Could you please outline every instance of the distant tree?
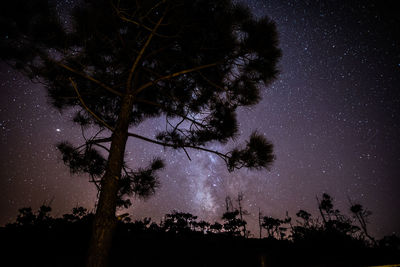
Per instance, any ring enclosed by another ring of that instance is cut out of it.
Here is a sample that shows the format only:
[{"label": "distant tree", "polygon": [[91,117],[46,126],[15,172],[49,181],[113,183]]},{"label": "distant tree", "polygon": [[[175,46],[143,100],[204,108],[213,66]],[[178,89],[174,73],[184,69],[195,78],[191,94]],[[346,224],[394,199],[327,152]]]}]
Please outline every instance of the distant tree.
[{"label": "distant tree", "polygon": [[259,237],[261,240],[262,236],[262,227],[263,229],[262,222],[262,216],[263,218],[260,207],[259,209],[258,216],[259,232]]},{"label": "distant tree", "polygon": [[63,215],[63,220],[67,222],[71,222],[73,223],[78,222],[82,220],[86,217],[89,216],[89,213],[87,209],[83,207],[75,207],[72,209],[72,213],[68,213]]},{"label": "distant tree", "polygon": [[[236,200],[238,204],[239,217],[241,221],[244,221],[243,216],[245,215],[249,215],[249,212],[243,208],[242,203],[244,196],[243,192],[239,192]],[[244,237],[248,237],[250,233],[251,232],[246,229],[246,225],[248,223],[245,223],[244,225],[243,223],[242,229],[243,235]]]},{"label": "distant tree", "polygon": [[334,231],[338,233],[346,235],[350,234],[350,235],[358,231],[360,229],[356,226],[354,226],[349,218],[341,213],[340,210],[334,208],[333,199],[329,194],[324,193],[320,201],[317,196],[318,206],[319,210],[322,217],[325,228],[329,231]]},{"label": "distant tree", "polygon": [[223,228],[223,225],[217,222],[214,222],[216,223],[210,225],[210,231],[213,233],[220,233]]},{"label": "distant tree", "polygon": [[231,200],[230,196],[226,196],[225,199],[225,208],[226,212],[231,212],[235,210],[235,208],[232,202],[232,198]]},{"label": "distant tree", "polygon": [[130,219],[129,221],[122,219],[121,221],[125,223],[129,223],[132,229],[133,229],[136,231],[144,231],[148,229],[156,230],[155,229],[151,229],[155,226],[151,224],[156,224],[158,229],[159,227],[155,222],[151,222],[151,218],[146,217],[141,220],[136,220],[133,222],[132,223]]},{"label": "distant tree", "polygon": [[246,211],[242,209],[241,202],[243,199],[243,194],[239,192],[238,197],[236,200],[238,202],[239,208],[233,205],[232,200],[228,195],[225,199],[225,204],[226,210],[224,214],[223,212],[222,218],[224,221],[223,226],[223,230],[227,233],[234,236],[238,236],[242,234],[245,238],[247,235],[247,231],[245,231],[247,222],[243,219],[243,215]]},{"label": "distant tree", "polygon": [[244,226],[247,222],[243,220],[240,219],[239,210],[235,209],[234,211],[228,211],[223,214],[222,218],[224,221],[223,227],[224,231],[230,235],[235,236],[240,236],[243,232],[242,230]]},{"label": "distant tree", "polygon": [[81,219],[87,215],[88,214],[88,210],[86,208],[82,207],[76,207],[72,209],[72,214],[79,218],[80,219]]},{"label": "distant tree", "polygon": [[318,197],[315,198],[317,198],[318,206],[322,219],[325,225],[329,222],[331,218],[334,213],[333,206],[333,200],[331,196],[325,193],[323,193],[321,201],[320,201]]},{"label": "distant tree", "polygon": [[156,222],[152,222],[148,227],[149,230],[153,232],[162,232],[163,230]]},{"label": "distant tree", "polygon": [[288,224],[290,227],[291,219],[286,213],[286,218],[282,220],[283,219],[274,218],[270,216],[265,216],[261,217],[261,226],[265,229],[267,230],[267,238],[270,238],[283,239],[287,236]]},{"label": "distant tree", "polygon": [[33,212],[31,207],[27,207],[19,209],[19,213],[17,216],[16,223],[21,226],[32,225],[34,224],[36,220],[36,216]]},{"label": "distant tree", "polygon": [[[261,99],[260,89],[269,84],[277,75],[276,65],[280,55],[274,23],[265,17],[256,18],[244,7],[229,0],[216,1],[208,0],[185,1],[181,0],[97,0],[79,1],[79,6],[73,8],[68,24],[63,23],[51,1],[41,0],[31,1],[18,0],[14,1],[2,1],[0,7],[1,33],[0,54],[2,59],[34,81],[41,83],[47,88],[49,98],[54,106],[62,110],[70,108],[76,113],[73,120],[84,129],[98,127],[98,132],[90,137],[84,135],[85,143],[79,147],[67,142],[57,144],[64,162],[69,166],[72,173],[87,173],[100,192],[95,216],[87,266],[105,266],[116,222],[115,214],[117,206],[130,206],[129,196],[147,197],[154,193],[159,184],[156,172],[165,166],[160,158],[154,158],[148,166],[134,170],[129,168],[124,160],[126,145],[128,137],[175,149],[181,149],[189,156],[187,149],[196,149],[216,154],[225,161],[230,171],[244,167],[253,169],[268,168],[274,159],[272,144],[261,135],[254,132],[247,144],[224,153],[206,148],[210,142],[225,143],[239,134],[236,113],[237,107],[254,105]],[[132,127],[140,125],[145,119],[161,117],[165,118],[165,127],[155,127],[154,132],[155,138],[144,136],[132,131]]]},{"label": "distant tree", "polygon": [[281,231],[280,226],[282,225],[283,221],[279,219],[268,216],[264,216],[262,222],[262,224],[263,228],[267,230],[267,237],[270,238],[280,238],[281,236]]},{"label": "distant tree", "polygon": [[42,222],[48,220],[50,217],[49,213],[52,211],[51,207],[46,205],[41,205],[43,206],[40,206],[38,211],[37,214],[36,220],[39,222]]},{"label": "distant tree", "polygon": [[301,224],[306,227],[308,227],[310,224],[311,218],[311,214],[304,210],[299,210],[296,214],[296,216],[302,219],[304,221]]},{"label": "distant tree", "polygon": [[195,216],[189,213],[180,212],[176,211],[171,212],[173,213],[167,214],[166,213],[162,226],[164,230],[165,231],[177,234],[178,233],[183,233],[193,231],[195,230],[197,216]]},{"label": "distant tree", "polygon": [[372,212],[366,209],[360,204],[352,204],[350,208],[350,212],[351,211],[353,216],[358,222],[365,236],[375,245],[377,245],[377,243],[375,239],[369,234],[367,227],[368,222],[368,218],[372,213]]},{"label": "distant tree", "polygon": [[380,241],[379,239],[379,246],[382,248],[388,249],[396,252],[398,256],[399,254],[400,256],[400,238],[398,235],[394,234],[388,236],[384,236]]},{"label": "distant tree", "polygon": [[201,233],[205,233],[209,232],[210,226],[212,225],[206,221],[202,220],[198,222],[195,222],[193,223],[194,227],[197,231],[197,228]]},{"label": "distant tree", "polygon": [[50,215],[51,210],[52,210],[50,206],[44,204],[40,206],[36,212],[33,211],[31,207],[25,207],[18,210],[18,214],[15,222],[6,224],[7,227],[33,227],[38,226],[43,227],[49,227],[51,223],[53,218]]},{"label": "distant tree", "polygon": [[301,220],[296,220],[297,224],[297,225],[293,226],[292,229],[292,236],[295,241],[303,239],[309,236],[318,231],[321,229],[320,224],[319,224],[315,221],[313,219],[311,214],[304,210],[299,210],[296,214],[296,216]]},{"label": "distant tree", "polygon": [[284,226],[281,226],[279,230],[280,230],[280,238],[282,239],[286,238],[290,238],[292,234],[288,231],[289,229],[292,230],[293,228],[292,222],[292,218],[289,216],[289,212],[287,210],[286,213],[285,219],[282,220]]}]

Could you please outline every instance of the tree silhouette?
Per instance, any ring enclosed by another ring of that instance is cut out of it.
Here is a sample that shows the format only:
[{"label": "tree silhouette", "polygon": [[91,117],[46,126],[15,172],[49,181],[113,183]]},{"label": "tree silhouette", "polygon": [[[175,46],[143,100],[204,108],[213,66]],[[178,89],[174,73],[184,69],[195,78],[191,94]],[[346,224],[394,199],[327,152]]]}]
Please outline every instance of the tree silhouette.
[{"label": "tree silhouette", "polygon": [[259,239],[263,238],[262,237],[262,227],[263,229],[262,222],[262,217],[261,208],[259,208],[258,217],[259,234]]},{"label": "tree silhouette", "polygon": [[247,225],[247,222],[241,219],[240,218],[239,210],[236,209],[232,211],[228,211],[223,214],[222,218],[224,221],[223,227],[226,232],[230,235],[235,236],[240,236],[243,228],[246,223]]},{"label": "tree silhouette", "polygon": [[43,205],[39,207],[38,211],[35,213],[33,212],[31,207],[27,207],[19,209],[19,214],[17,215],[16,224],[20,226],[30,226],[44,224],[48,221],[50,217],[49,213],[51,212],[51,207],[43,204]]},{"label": "tree silhouette", "polygon": [[180,212],[176,211],[174,211],[170,214],[166,214],[164,219],[163,226],[164,231],[170,232],[175,234],[179,233],[183,233],[191,231],[195,229],[197,216],[195,216],[189,213]]},{"label": "tree silhouette", "polygon": [[367,227],[368,222],[368,218],[371,214],[372,216],[372,212],[366,209],[360,204],[351,204],[350,211],[351,211],[353,216],[358,222],[365,236],[375,245],[377,245],[377,243],[375,239],[369,234]]},{"label": "tree silhouette", "polygon": [[194,222],[194,226],[196,231],[197,229],[202,233],[208,233],[210,228],[211,224],[206,221],[202,220],[198,222]]},{"label": "tree silhouette", "polygon": [[319,210],[322,217],[325,228],[328,232],[330,231],[337,234],[345,235],[352,234],[359,231],[359,227],[353,225],[350,219],[346,216],[341,213],[340,210],[334,208],[333,199],[329,194],[324,193],[320,202],[317,196],[318,206]]},{"label": "tree silhouette", "polygon": [[271,217],[272,216],[264,216],[262,219],[262,224],[261,222],[262,227],[266,229],[267,231],[267,237],[270,238],[274,238],[283,239],[286,235],[286,233],[287,227],[285,227],[281,226],[290,222],[290,218],[287,218],[283,220]]},{"label": "tree silhouette", "polygon": [[220,233],[223,227],[223,225],[217,222],[214,222],[216,223],[210,225],[210,231],[213,233]]},{"label": "tree silhouette", "polygon": [[63,215],[63,219],[68,222],[76,222],[83,219],[84,217],[88,215],[88,212],[86,208],[80,207],[76,207],[72,209],[72,213]]},{"label": "tree silhouette", "polygon": [[239,205],[239,208],[237,208],[233,205],[232,200],[228,195],[225,199],[225,203],[226,211],[223,213],[222,218],[224,221],[223,227],[224,231],[230,235],[235,236],[240,236],[242,231],[244,237],[246,237],[246,235],[247,231],[245,231],[247,222],[243,219],[243,214],[244,210],[242,210],[241,202],[243,198],[243,194],[242,193],[238,193],[238,197],[237,201]]},{"label": "tree silhouette", "polygon": [[[274,159],[272,144],[261,135],[254,132],[246,144],[225,153],[208,149],[206,145],[211,142],[225,143],[239,134],[236,113],[237,107],[255,105],[260,99],[260,88],[270,83],[277,75],[276,64],[280,56],[275,25],[267,18],[254,18],[247,8],[227,0],[218,1],[204,0],[191,1],[175,0],[140,0],[136,1],[90,0],[82,2],[72,9],[71,21],[64,26],[54,7],[45,0],[30,1],[19,0],[1,2],[1,36],[0,53],[2,59],[34,81],[41,83],[46,87],[52,104],[61,110],[72,108],[76,113],[73,119],[83,129],[97,127],[99,132],[85,139],[85,143],[79,146],[66,142],[58,144],[64,162],[69,166],[72,173],[88,173],[100,192],[95,216],[87,266],[105,266],[116,222],[115,212],[118,205],[129,206],[130,202],[127,196],[147,197],[152,194],[159,183],[156,172],[165,166],[160,158],[153,159],[148,166],[133,171],[125,164],[124,157],[128,137],[175,149],[182,149],[190,157],[186,149],[197,149],[218,155],[226,164],[230,171],[244,167],[253,169],[268,168]],[[165,131],[154,130],[155,138],[140,135],[132,130],[146,119],[160,117],[165,119]]]},{"label": "tree silhouette", "polygon": [[19,209],[19,213],[17,217],[16,222],[17,224],[22,226],[27,225],[31,225],[35,223],[36,219],[36,215],[33,213],[32,208],[28,207],[24,208]]},{"label": "tree silhouette", "polygon": [[320,201],[318,197],[315,198],[317,198],[318,206],[321,216],[325,225],[329,224],[328,223],[331,219],[335,212],[335,211],[333,208],[333,200],[331,196],[326,193],[323,193],[321,201]]},{"label": "tree silhouette", "polygon": [[310,223],[311,219],[311,216],[312,218],[311,214],[304,210],[299,210],[296,214],[296,216],[302,219],[304,221],[301,224],[305,227],[309,227],[311,222]]},{"label": "tree silhouette", "polygon": [[[363,239],[359,235],[341,231],[335,224],[325,224],[301,209],[297,214],[297,225],[293,226],[287,212],[285,219],[280,219],[264,216],[265,226],[268,231],[268,238],[257,240],[251,237],[243,238],[240,225],[235,232],[228,232],[218,223],[213,224],[203,221],[197,221],[197,217],[188,213],[175,211],[165,215],[165,219],[159,225],[148,218],[132,221],[124,214],[118,216],[116,238],[111,253],[112,265],[120,266],[188,266],[250,266],[260,266],[260,260],[269,266],[341,266],[363,266],[398,262],[400,258],[400,238],[394,234],[377,241],[375,246]],[[94,216],[81,206],[73,208],[72,213],[64,214],[61,219],[50,216],[51,207],[43,205],[34,211],[30,208],[21,208],[15,222],[0,228],[0,242],[6,262],[12,262],[17,266],[31,265],[37,266],[73,266],[80,266],[84,263],[85,247],[89,239],[88,230]],[[124,257],[132,251],[136,251],[135,257]],[[238,211],[229,213],[234,215],[233,219],[239,219]],[[361,207],[355,206],[355,211],[359,212]],[[336,216],[332,216],[331,221],[337,221]],[[290,225],[287,232],[283,225]],[[332,211],[334,206],[332,201]]]},{"label": "tree silhouette", "polygon": [[[239,192],[236,200],[238,204],[238,208],[240,220],[243,221],[244,221],[243,216],[245,215],[249,215],[249,212],[242,207],[242,203],[244,196],[243,192]],[[250,233],[251,232],[246,229],[246,224],[248,223],[244,223],[242,227],[243,235],[244,237],[248,237]]]}]

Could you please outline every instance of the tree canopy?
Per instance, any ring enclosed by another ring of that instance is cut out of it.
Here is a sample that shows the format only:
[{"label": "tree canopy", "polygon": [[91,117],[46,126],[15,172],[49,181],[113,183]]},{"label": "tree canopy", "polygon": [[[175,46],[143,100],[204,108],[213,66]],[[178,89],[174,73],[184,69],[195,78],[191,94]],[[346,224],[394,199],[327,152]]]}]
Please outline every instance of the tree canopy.
[{"label": "tree canopy", "polygon": [[[103,224],[103,230],[114,225],[116,205],[129,205],[129,201],[124,196],[134,194],[145,197],[151,195],[158,184],[156,172],[165,166],[160,158],[154,158],[147,167],[136,170],[129,169],[124,160],[127,138],[131,137],[167,147],[184,150],[189,155],[185,149],[196,149],[216,154],[224,160],[230,171],[244,167],[252,169],[269,168],[274,159],[272,144],[255,131],[250,137],[246,144],[227,152],[209,150],[205,145],[215,142],[224,144],[238,136],[237,107],[256,105],[260,100],[261,92],[277,75],[276,65],[281,55],[275,25],[267,17],[255,18],[246,7],[228,0],[211,1],[207,0],[186,1],[182,0],[94,0],[80,1],[72,8],[69,21],[63,24],[60,15],[50,1],[42,0],[30,1],[19,0],[15,1],[3,1],[1,5],[1,35],[0,54],[2,59],[34,81],[42,83],[46,88],[52,105],[61,110],[72,108],[75,112],[74,121],[84,129],[97,127],[100,131],[89,138],[79,147],[67,142],[57,144],[63,159],[73,173],[89,173],[100,192],[96,217],[94,225]],[[162,131],[154,131],[154,137],[140,135],[133,130],[148,118],[165,117],[165,126]]]},{"label": "tree canopy", "polygon": [[[156,140],[131,132],[129,136],[173,148],[203,148],[208,143],[215,141],[225,143],[239,134],[235,110],[239,107],[252,105],[260,101],[260,90],[274,79],[277,73],[276,64],[280,56],[275,25],[267,18],[255,19],[247,8],[227,1],[86,1],[72,9],[70,23],[62,24],[57,12],[46,0],[32,1],[18,1],[3,3],[2,14],[3,36],[1,54],[2,58],[32,79],[45,85],[53,105],[60,109],[76,107],[74,121],[84,127],[96,125],[101,129],[115,130],[123,98],[128,92],[134,99],[129,118],[129,126],[137,126],[146,119],[162,116],[167,120],[165,130],[156,133]],[[254,132],[245,146],[226,153],[216,153],[227,163],[229,170],[242,167],[255,168],[268,167],[273,160],[272,145]],[[104,174],[106,161],[94,147],[98,144],[109,140],[92,137],[81,150],[66,142],[58,145],[64,160],[71,168],[72,172],[87,172],[94,176],[100,177]]]}]

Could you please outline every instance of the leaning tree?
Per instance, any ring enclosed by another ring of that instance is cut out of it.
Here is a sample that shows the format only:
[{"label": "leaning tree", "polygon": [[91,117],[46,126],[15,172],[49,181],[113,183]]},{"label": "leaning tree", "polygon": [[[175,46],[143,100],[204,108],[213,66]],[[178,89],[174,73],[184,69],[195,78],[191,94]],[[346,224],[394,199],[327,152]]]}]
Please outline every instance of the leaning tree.
[{"label": "leaning tree", "polygon": [[[1,37],[0,52],[2,60],[18,70],[34,81],[44,85],[54,107],[61,109],[72,109],[75,113],[74,121],[85,129],[98,129],[99,133],[85,139],[84,145],[75,146],[68,142],[58,144],[64,163],[69,166],[73,173],[88,173],[99,191],[99,195],[87,263],[88,266],[105,266],[116,222],[115,213],[118,205],[129,205],[128,195],[145,196],[151,195],[158,184],[156,172],[165,166],[160,158],[151,159],[148,166],[137,170],[130,169],[124,160],[127,141],[129,137],[170,148],[183,150],[194,149],[216,154],[224,161],[230,171],[244,167],[253,169],[268,168],[274,159],[272,144],[256,133],[252,134],[246,144],[239,146],[228,152],[214,151],[205,146],[211,142],[225,143],[239,135],[236,114],[237,107],[254,105],[260,100],[261,90],[277,76],[276,64],[280,56],[275,25],[267,17],[255,18],[246,7],[228,0],[135,0],[94,0],[78,1],[65,20],[65,10],[60,12],[46,0],[17,0],[1,2]],[[147,119],[165,117],[165,131],[153,131],[154,136],[143,136],[134,132],[135,127]]]}]

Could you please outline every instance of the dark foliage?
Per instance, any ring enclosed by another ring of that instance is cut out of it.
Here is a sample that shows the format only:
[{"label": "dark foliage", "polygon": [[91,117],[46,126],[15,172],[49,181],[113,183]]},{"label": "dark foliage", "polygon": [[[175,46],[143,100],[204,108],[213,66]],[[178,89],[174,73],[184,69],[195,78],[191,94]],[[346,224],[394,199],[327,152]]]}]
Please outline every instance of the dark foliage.
[{"label": "dark foliage", "polygon": [[119,181],[119,189],[118,196],[119,201],[118,206],[123,206],[126,208],[130,206],[130,200],[125,196],[131,196],[134,194],[140,198],[147,198],[154,194],[159,185],[158,177],[156,172],[164,168],[164,162],[159,158],[154,158],[150,165],[145,168],[140,168],[136,171],[126,171]]},{"label": "dark foliage", "polygon": [[267,237],[270,238],[275,238],[282,239],[285,237],[285,233],[287,229],[288,228],[281,226],[290,222],[287,220],[282,220],[268,216],[264,216],[261,224],[263,228],[267,229]]},{"label": "dark foliage", "polygon": [[104,173],[106,161],[102,155],[95,149],[90,146],[85,146],[80,149],[73,147],[73,145],[67,142],[62,142],[56,145],[58,149],[62,154],[62,159],[65,164],[69,167],[71,172],[75,174],[83,173],[87,173],[95,177],[100,177]]},{"label": "dark foliage", "polygon": [[251,169],[253,168],[257,169],[264,168],[268,168],[269,164],[276,158],[273,154],[273,146],[271,142],[266,141],[264,137],[254,132],[250,137],[250,139],[245,148],[242,149],[236,148],[231,152],[230,157],[228,161],[228,166],[231,171],[239,168],[246,167]]},{"label": "dark foliage", "polygon": [[[266,239],[243,238],[239,232],[240,223],[231,223],[238,220],[238,210],[224,213],[223,218],[227,222],[222,225],[217,222],[213,224],[199,220],[193,214],[175,211],[166,215],[159,225],[148,218],[132,221],[126,213],[118,216],[117,230],[111,253],[113,266],[250,266],[366,266],[382,264],[396,263],[400,262],[400,238],[394,235],[385,237],[374,246],[356,236],[333,230],[313,219],[310,213],[300,210],[297,214],[300,220],[297,225],[291,228],[288,235],[280,236],[279,226],[292,223],[288,218],[282,220],[265,216],[263,225],[269,232]],[[0,245],[4,248],[2,261],[11,263],[15,266],[82,266],[89,241],[90,226],[94,216],[82,207],[73,208],[72,213],[63,215],[61,219],[50,217],[51,208],[43,204],[36,213],[30,208],[21,208],[15,222],[0,228]],[[136,256],[128,256],[134,251]]]},{"label": "dark foliage", "polygon": [[238,209],[233,211],[228,211],[223,214],[222,218],[224,221],[223,227],[225,231],[229,234],[233,236],[239,236],[241,235],[242,229],[247,223],[247,222],[239,218],[239,213]]},{"label": "dark foliage", "polygon": [[173,211],[173,213],[165,215],[165,219],[162,223],[161,228],[165,231],[169,233],[180,234],[189,232],[195,230],[197,224],[196,222],[197,216],[193,216],[192,214],[175,211]]}]

